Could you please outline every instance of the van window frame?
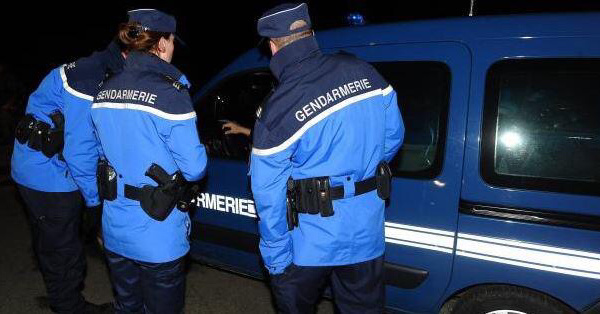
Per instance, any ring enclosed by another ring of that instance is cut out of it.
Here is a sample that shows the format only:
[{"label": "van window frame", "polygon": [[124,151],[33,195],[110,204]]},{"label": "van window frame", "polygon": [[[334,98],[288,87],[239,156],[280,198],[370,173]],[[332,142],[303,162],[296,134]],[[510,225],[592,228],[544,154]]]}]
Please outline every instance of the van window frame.
[{"label": "van window frame", "polygon": [[[384,64],[405,64],[416,65],[421,64],[430,65],[434,65],[441,68],[447,76],[447,88],[442,100],[443,106],[441,109],[440,118],[439,135],[435,155],[435,160],[431,166],[419,171],[401,171],[392,165],[398,155],[402,150],[402,145],[391,161],[391,166],[393,177],[413,179],[428,180],[437,178],[443,172],[446,142],[448,130],[448,126],[450,107],[450,97],[453,85],[452,78],[452,72],[450,66],[446,63],[442,61],[432,60],[400,60],[396,61],[374,61],[369,63],[377,69],[382,76],[384,75],[379,71],[378,66]],[[395,86],[390,82],[394,79],[383,76],[394,89],[398,95],[402,86]],[[406,116],[403,115],[405,130],[403,145],[406,143]],[[399,100],[397,105],[402,115],[402,104]]]},{"label": "van window frame", "polygon": [[[196,100],[193,104],[193,107],[196,112],[202,112],[198,105],[202,102],[204,102],[207,97],[213,96],[216,91],[226,86],[232,82],[249,75],[255,75],[257,74],[270,76],[274,78],[273,82],[276,87],[278,81],[273,76],[269,68],[270,67],[259,67],[257,68],[253,68],[242,70],[226,76],[218,80],[199,97]],[[249,156],[223,156],[219,154],[215,155],[209,154],[209,158],[216,158],[225,160],[242,161],[247,162]],[[197,125],[198,133],[201,141],[205,146],[207,144],[201,134],[200,125]],[[252,141],[251,136],[248,140],[251,145]]]},{"label": "van window frame", "polygon": [[500,60],[492,64],[487,70],[481,129],[480,154],[479,162],[480,174],[484,182],[497,187],[548,192],[595,196],[600,196],[600,182],[595,183],[582,181],[541,177],[531,177],[515,175],[509,175],[496,173],[495,168],[496,141],[497,137],[496,133],[500,91],[500,79],[503,74],[514,70],[521,71],[542,69],[547,71],[557,67],[565,68],[565,64],[576,64],[578,68],[583,68],[584,62],[591,62],[584,67],[596,69],[600,75],[600,59],[592,58],[529,58],[525,59],[514,59]]}]

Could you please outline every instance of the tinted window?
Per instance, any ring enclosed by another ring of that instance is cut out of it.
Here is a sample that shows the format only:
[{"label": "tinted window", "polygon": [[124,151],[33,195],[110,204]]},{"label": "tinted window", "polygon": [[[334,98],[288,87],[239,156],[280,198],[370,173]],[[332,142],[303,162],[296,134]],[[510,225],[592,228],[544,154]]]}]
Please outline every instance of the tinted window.
[{"label": "tinted window", "polygon": [[201,139],[205,145],[209,156],[234,159],[247,159],[251,148],[251,138],[241,134],[229,135],[224,134],[223,125],[226,121],[232,121],[250,130],[254,126],[255,114],[258,107],[273,88],[275,83],[273,76],[266,69],[264,70],[243,73],[227,79],[205,95],[195,104],[198,115],[198,128]]},{"label": "tinted window", "polygon": [[396,176],[419,178],[434,178],[441,172],[442,166],[449,98],[450,82],[450,74],[449,69],[445,64],[438,62],[384,62],[373,64],[382,75],[394,88],[398,96],[398,105],[402,114],[406,130],[402,147],[391,163],[392,170]]},{"label": "tinted window", "polygon": [[499,62],[489,69],[487,81],[482,154],[482,174],[488,182],[502,186],[551,191],[600,195],[600,60],[553,60],[513,60]]}]

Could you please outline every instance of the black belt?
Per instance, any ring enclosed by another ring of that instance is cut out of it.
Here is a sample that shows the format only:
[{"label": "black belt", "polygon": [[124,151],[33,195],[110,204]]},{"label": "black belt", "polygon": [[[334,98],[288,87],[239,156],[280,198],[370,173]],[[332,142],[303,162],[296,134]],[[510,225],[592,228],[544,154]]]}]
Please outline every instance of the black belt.
[{"label": "black belt", "polygon": [[[355,187],[354,196],[356,196],[370,192],[377,189],[376,177],[372,177],[361,181],[354,182]],[[330,187],[330,199],[333,200],[343,199],[345,194],[344,186],[337,186],[335,187]],[[309,180],[313,180],[311,177],[310,179],[306,179],[294,180],[296,181]]]},{"label": "black belt", "polygon": [[142,197],[142,189],[137,187],[126,184],[124,186],[124,193],[125,197],[132,200],[141,201]]}]

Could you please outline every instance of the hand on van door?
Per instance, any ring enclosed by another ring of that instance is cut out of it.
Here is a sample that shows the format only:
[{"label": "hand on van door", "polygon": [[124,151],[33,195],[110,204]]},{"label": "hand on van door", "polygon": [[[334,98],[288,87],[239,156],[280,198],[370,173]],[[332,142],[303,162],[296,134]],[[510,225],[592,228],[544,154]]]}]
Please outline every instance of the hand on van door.
[{"label": "hand on van door", "polygon": [[235,122],[227,120],[223,120],[221,121],[226,122],[222,125],[222,129],[226,131],[223,133],[227,135],[232,134],[242,134],[248,137],[250,137],[251,133],[251,130],[238,124]]}]

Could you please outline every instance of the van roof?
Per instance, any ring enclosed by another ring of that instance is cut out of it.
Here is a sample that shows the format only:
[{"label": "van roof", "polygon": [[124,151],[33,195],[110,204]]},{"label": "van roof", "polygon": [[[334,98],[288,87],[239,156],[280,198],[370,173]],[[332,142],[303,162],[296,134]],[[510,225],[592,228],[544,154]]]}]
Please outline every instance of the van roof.
[{"label": "van roof", "polygon": [[317,32],[316,36],[322,48],[333,48],[353,46],[415,42],[450,41],[470,41],[482,39],[492,39],[526,37],[563,37],[600,36],[600,12],[592,12],[590,13],[563,13],[541,14],[529,14],[449,18],[401,22],[326,30]]}]

